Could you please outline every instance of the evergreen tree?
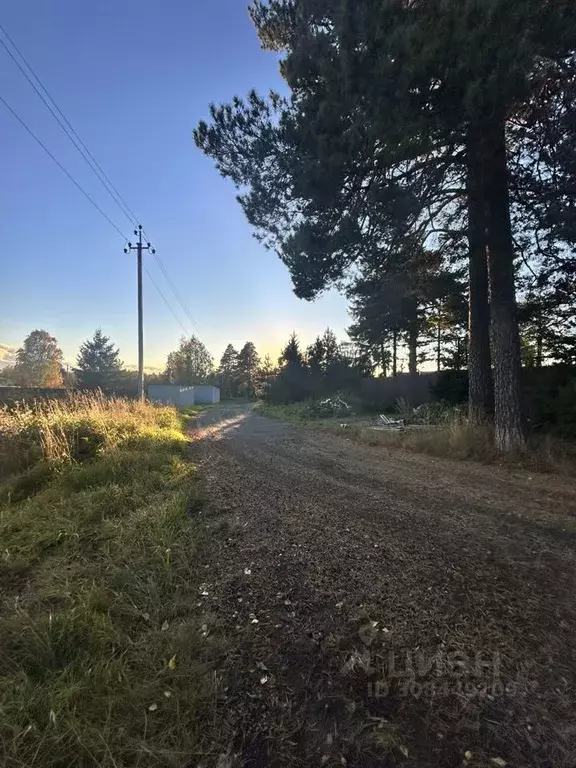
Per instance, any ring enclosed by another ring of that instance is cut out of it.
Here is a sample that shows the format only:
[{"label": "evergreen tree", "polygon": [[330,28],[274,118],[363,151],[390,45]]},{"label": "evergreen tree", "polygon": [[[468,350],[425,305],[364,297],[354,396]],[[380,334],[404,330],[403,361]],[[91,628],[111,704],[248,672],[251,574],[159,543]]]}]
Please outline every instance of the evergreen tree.
[{"label": "evergreen tree", "polygon": [[333,330],[329,328],[326,328],[321,339],[324,352],[323,362],[325,370],[342,359],[340,353],[340,346]]},{"label": "evergreen tree", "polygon": [[228,398],[234,397],[237,393],[238,363],[238,353],[235,349],[232,344],[228,344],[221,358],[218,370],[218,375],[223,395]]},{"label": "evergreen tree", "polygon": [[212,357],[203,343],[197,337],[193,336],[189,338],[182,337],[178,349],[168,355],[165,373],[166,377],[170,383],[189,386],[206,382],[212,373],[213,367]]},{"label": "evergreen tree", "polygon": [[322,338],[318,336],[312,345],[307,348],[306,355],[306,362],[312,371],[321,371],[325,358],[325,350]]},{"label": "evergreen tree", "polygon": [[266,354],[261,362],[256,374],[256,380],[255,393],[257,397],[266,397],[270,386],[277,373],[277,369],[273,364],[270,355]]},{"label": "evergreen tree", "polygon": [[63,386],[61,363],[63,356],[56,339],[45,330],[34,330],[26,338],[22,347],[17,350],[16,361],[13,371],[13,377],[16,384],[23,387],[51,387],[58,388]]},{"label": "evergreen tree", "polygon": [[305,365],[304,357],[301,351],[299,339],[294,331],[290,336],[282,351],[278,361],[279,369],[278,374],[269,385],[267,395],[271,401],[280,403],[297,402],[307,399],[311,395],[309,371]]},{"label": "evergreen tree", "polygon": [[114,345],[110,338],[104,335],[101,329],[97,329],[93,337],[82,344],[77,359],[77,366],[75,370],[77,383],[80,387],[110,389],[118,385],[122,379],[123,371],[123,364],[119,357],[119,351]]},{"label": "evergreen tree", "polygon": [[297,367],[302,368],[304,363],[303,356],[300,349],[300,343],[295,331],[290,336],[288,341],[282,351],[278,362],[281,367]]},{"label": "evergreen tree", "polygon": [[260,363],[260,360],[254,344],[251,342],[246,342],[238,355],[238,379],[240,392],[248,397],[253,397],[255,393],[255,382],[256,372]]}]

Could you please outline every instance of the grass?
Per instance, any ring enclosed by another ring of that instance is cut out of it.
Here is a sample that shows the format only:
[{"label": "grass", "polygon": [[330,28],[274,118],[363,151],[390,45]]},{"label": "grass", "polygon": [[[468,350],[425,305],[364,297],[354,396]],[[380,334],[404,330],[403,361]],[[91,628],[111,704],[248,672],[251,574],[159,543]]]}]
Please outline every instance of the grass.
[{"label": "grass", "polygon": [[201,739],[201,714],[213,695],[206,665],[206,644],[193,613],[198,598],[197,555],[202,535],[188,513],[197,502],[195,466],[189,461],[181,417],[175,409],[82,395],[75,399],[0,410],[0,585],[3,596],[0,605],[0,762],[5,768],[79,766],[187,766]]},{"label": "grass", "polygon": [[473,425],[461,416],[456,416],[438,424],[400,430],[379,430],[371,428],[376,425],[376,415],[342,416],[326,418],[317,418],[311,415],[307,402],[284,405],[273,405],[261,403],[258,407],[260,414],[298,425],[336,431],[357,441],[369,445],[396,448],[439,457],[502,464],[513,467],[525,468],[534,471],[573,475],[576,470],[576,445],[548,435],[534,435],[529,437],[527,451],[521,454],[503,455],[494,448],[492,427],[488,424]]}]

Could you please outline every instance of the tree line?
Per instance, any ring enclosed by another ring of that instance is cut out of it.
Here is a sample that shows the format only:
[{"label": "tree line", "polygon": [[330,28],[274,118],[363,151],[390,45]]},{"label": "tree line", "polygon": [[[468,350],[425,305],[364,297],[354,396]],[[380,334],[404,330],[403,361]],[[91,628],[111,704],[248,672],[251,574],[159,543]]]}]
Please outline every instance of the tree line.
[{"label": "tree line", "polygon": [[[164,372],[145,375],[146,383],[164,383],[188,386],[201,383],[219,385],[223,399],[269,397],[284,402],[342,390],[359,376],[370,376],[375,370],[379,361],[351,342],[339,342],[334,332],[328,327],[310,346],[302,348],[296,332],[291,333],[275,364],[267,353],[262,359],[253,342],[248,341],[238,350],[231,344],[227,345],[217,366],[203,342],[194,336],[181,339],[178,348],[168,354]],[[75,387],[120,392],[136,387],[136,372],[125,368],[115,343],[98,328],[92,337],[81,344],[74,367],[64,366],[62,351],[56,338],[44,330],[33,330],[17,351],[15,366],[3,369],[3,379],[16,386],[35,388]]]},{"label": "tree line", "polygon": [[[125,391],[136,386],[136,371],[126,369],[120,357],[120,352],[115,343],[98,328],[91,338],[81,343],[74,367],[64,364],[62,351],[56,338],[45,330],[34,330],[26,338],[22,346],[17,350],[15,364],[2,370],[2,380],[17,387],[41,388],[78,387],[92,389],[99,388],[105,391]],[[261,361],[254,344],[249,341],[237,352],[231,344],[227,346],[219,366],[215,368],[212,356],[201,340],[194,336],[181,339],[178,348],[168,354],[164,372],[145,374],[146,383],[164,383],[186,385],[212,383],[222,387],[224,397],[254,397],[265,379],[275,371],[268,356]]]},{"label": "tree line", "polygon": [[468,367],[470,419],[494,419],[496,444],[501,450],[522,449],[525,443],[521,385],[521,362],[538,366],[551,361],[574,362],[576,350],[575,297],[576,87],[576,18],[571,0],[253,0],[250,10],[262,47],[280,54],[280,71],[288,87],[288,96],[251,94],[211,109],[211,123],[199,123],[194,141],[239,188],[239,200],[260,241],[277,252],[290,271],[297,296],[310,300],[333,284],[348,295],[354,322],[351,332],[358,344],[379,351],[381,368],[396,370],[399,344],[406,347],[411,371],[417,370],[420,348],[435,333],[437,364]]},{"label": "tree line", "polygon": [[3,368],[2,377],[6,382],[19,387],[38,388],[70,388],[74,387],[112,389],[127,384],[135,374],[125,369],[119,355],[119,351],[109,337],[105,336],[101,329],[97,329],[92,337],[81,344],[74,369],[63,362],[63,353],[56,338],[46,330],[38,329],[30,333],[16,353],[15,365]]}]

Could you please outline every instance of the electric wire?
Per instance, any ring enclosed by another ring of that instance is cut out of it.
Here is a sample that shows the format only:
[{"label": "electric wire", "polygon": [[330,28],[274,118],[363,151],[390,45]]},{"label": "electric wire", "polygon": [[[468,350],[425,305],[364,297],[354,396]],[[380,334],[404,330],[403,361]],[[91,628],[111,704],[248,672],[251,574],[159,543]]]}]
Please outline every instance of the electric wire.
[{"label": "electric wire", "polygon": [[0,100],[4,105],[25,129],[29,134],[40,146],[60,169],[79,190],[94,207],[122,237],[125,241],[127,239],[124,233],[102,209],[84,189],[52,153],[26,123],[0,94]]},{"label": "electric wire", "polygon": [[[132,224],[138,224],[138,219],[88,148],[64,114],[48,90],[3,26],[0,23],[0,30],[14,49],[31,74],[34,81],[0,36],[0,43],[14,62],[18,68],[85,161],[89,166],[117,205]],[[37,86],[37,82],[46,96],[46,98]]]},{"label": "electric wire", "polygon": [[[1,23],[0,30],[18,55],[34,79],[34,81],[0,36],[0,43],[69,139],[131,224],[136,225],[140,221],[66,117],[42,81]],[[3,103],[28,132],[98,211],[125,240],[127,239],[120,229],[71,175],[5,100],[0,96]],[[200,333],[198,324],[171,278],[159,254],[154,253],[156,260],[176,299],[193,327]],[[147,275],[186,334],[189,335],[164,295],[146,267]],[[37,82],[46,96],[38,89]]]}]

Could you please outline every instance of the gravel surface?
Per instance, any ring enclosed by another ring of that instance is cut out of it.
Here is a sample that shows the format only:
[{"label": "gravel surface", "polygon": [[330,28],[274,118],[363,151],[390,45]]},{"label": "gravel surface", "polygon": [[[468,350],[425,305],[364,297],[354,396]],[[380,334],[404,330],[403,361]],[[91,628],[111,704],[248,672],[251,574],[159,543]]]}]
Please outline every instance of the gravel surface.
[{"label": "gravel surface", "polygon": [[513,766],[566,767],[576,765],[576,623],[575,600],[576,487],[570,479],[437,459],[359,444],[336,435],[289,426],[258,415],[250,406],[216,408],[204,413],[193,430],[193,454],[203,468],[205,505],[198,514],[210,531],[201,568],[206,576],[198,599],[217,684],[213,721],[206,729],[206,752],[197,765],[238,766]]}]

